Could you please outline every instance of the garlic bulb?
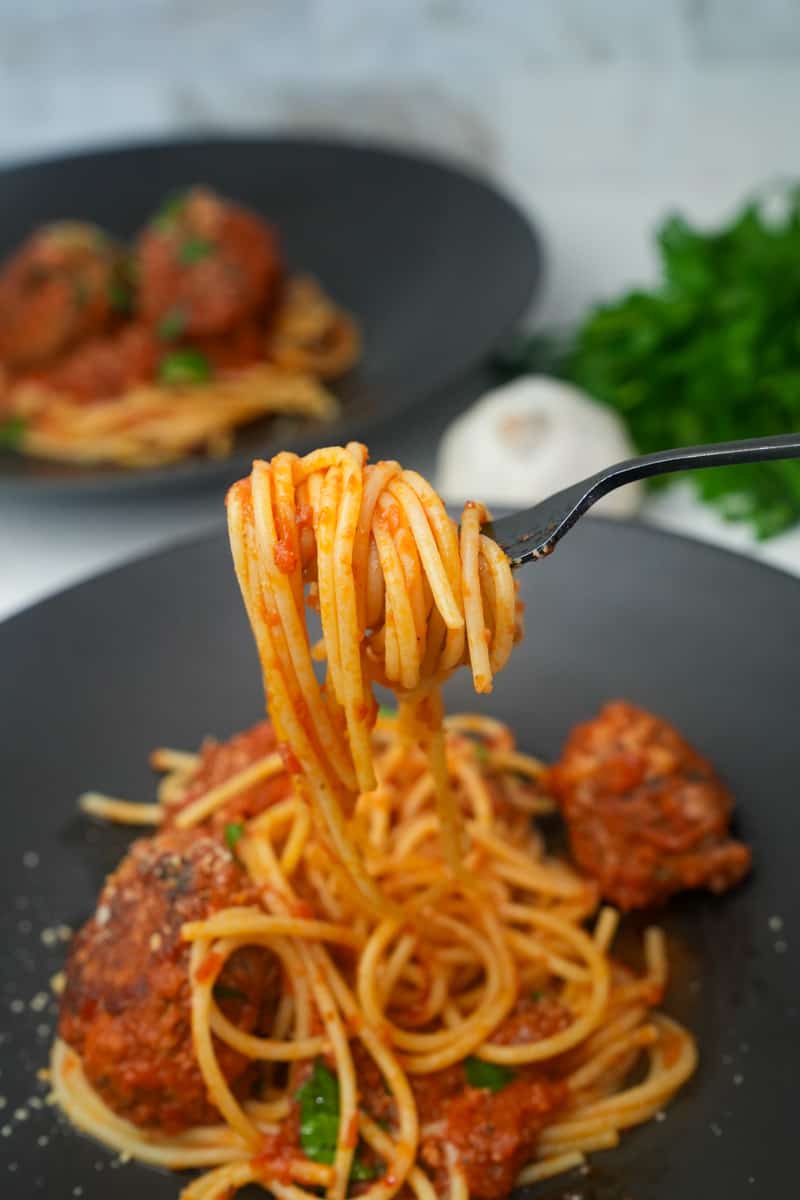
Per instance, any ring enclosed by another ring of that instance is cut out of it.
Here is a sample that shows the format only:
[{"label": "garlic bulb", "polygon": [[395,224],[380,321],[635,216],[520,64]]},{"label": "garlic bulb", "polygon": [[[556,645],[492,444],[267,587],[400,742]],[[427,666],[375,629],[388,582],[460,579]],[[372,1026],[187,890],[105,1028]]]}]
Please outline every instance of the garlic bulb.
[{"label": "garlic bulb", "polygon": [[[531,505],[571,484],[636,453],[622,422],[614,412],[594,401],[581,390],[565,382],[542,376],[525,376],[489,392],[449,425],[440,442],[437,467],[437,490],[450,502],[476,497],[490,504],[519,507]],[[591,509],[612,516],[630,516],[638,510],[642,495],[641,484],[630,484],[609,494]]]}]

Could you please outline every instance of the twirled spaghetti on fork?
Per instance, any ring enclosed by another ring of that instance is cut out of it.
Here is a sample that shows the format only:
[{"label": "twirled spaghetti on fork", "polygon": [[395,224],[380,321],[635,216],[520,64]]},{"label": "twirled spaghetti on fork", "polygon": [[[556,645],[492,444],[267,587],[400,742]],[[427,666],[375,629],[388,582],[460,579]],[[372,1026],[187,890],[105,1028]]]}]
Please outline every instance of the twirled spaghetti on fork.
[{"label": "twirled spaghetti on fork", "polygon": [[[214,1200],[256,1182],[283,1200],[359,1195],[385,1200],[408,1188],[418,1197],[503,1197],[517,1181],[532,1182],[580,1164],[585,1153],[615,1145],[622,1130],[651,1118],[693,1072],[697,1055],[691,1035],[655,1010],[667,982],[667,959],[662,932],[649,928],[639,972],[610,957],[618,913],[601,905],[596,884],[549,854],[535,819],[553,810],[544,765],[517,750],[509,730],[486,716],[444,717],[439,687],[462,663],[470,666],[477,692],[487,693],[521,633],[516,590],[506,558],[482,529],[486,511],[469,504],[457,528],[429,483],[391,461],[368,464],[365,447],[353,444],[260,462],[228,495],[228,518],[235,567],[263,670],[271,723],[193,756],[160,750],[156,763],[167,771],[156,804],[145,811],[160,831],[137,845],[104,889],[97,912],[71,950],[53,1073],[56,1097],[75,1124],[132,1157],[176,1168],[207,1168],[184,1189],[185,1200]],[[92,796],[89,810],[125,820],[136,807]],[[398,709],[378,710],[374,685],[394,691]],[[136,955],[145,959],[152,987],[137,990]],[[320,616],[321,642],[309,630],[309,608]],[[127,959],[120,964],[119,938],[127,926]],[[644,1074],[630,1074],[644,1054]]]}]

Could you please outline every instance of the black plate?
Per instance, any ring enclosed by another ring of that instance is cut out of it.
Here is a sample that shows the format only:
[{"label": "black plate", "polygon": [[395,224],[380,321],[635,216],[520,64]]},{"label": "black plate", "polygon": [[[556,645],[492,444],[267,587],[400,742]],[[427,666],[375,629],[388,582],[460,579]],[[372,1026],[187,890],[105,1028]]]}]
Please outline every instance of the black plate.
[{"label": "black plate", "polygon": [[[489,700],[477,701],[464,674],[450,689],[449,705],[487,710],[514,725],[524,746],[549,758],[556,754],[569,727],[611,697],[627,697],[675,721],[720,768],[738,795],[740,832],[753,846],[756,867],[751,881],[725,898],[694,896],[671,906],[665,921],[673,946],[674,978],[666,1008],[687,1021],[699,1038],[702,1065],[663,1120],[627,1133],[619,1150],[594,1156],[591,1174],[541,1187],[536,1195],[646,1200],[729,1200],[794,1194],[796,1171],[795,1100],[800,1067],[800,885],[798,878],[800,747],[796,718],[800,681],[800,584],[776,571],[669,535],[598,520],[585,520],[550,561],[523,569],[521,580],[534,636],[520,646]],[[37,1194],[107,1200],[112,1155],[59,1124],[53,1111],[31,1108],[29,1098],[45,1092],[34,1076],[46,1058],[55,1013],[30,1004],[62,961],[63,945],[45,945],[41,934],[63,921],[76,925],[90,912],[104,873],[114,865],[127,840],[122,832],[87,824],[76,815],[75,796],[89,786],[138,799],[153,795],[146,754],[157,743],[194,748],[209,731],[224,736],[257,718],[263,706],[258,668],[232,572],[224,533],[109,573],[23,613],[0,627],[0,760],[2,764],[3,868],[0,878],[3,966],[0,1128],[6,1121],[11,1133],[0,1140],[0,1192],[5,1200],[28,1200]],[[113,1170],[114,1200],[176,1200],[178,1180],[133,1164]]]},{"label": "black plate", "polygon": [[369,146],[309,140],[216,138],[140,145],[83,154],[0,171],[0,258],[11,250],[38,223],[66,216],[90,219],[124,238],[135,233],[168,192],[202,181],[261,212],[276,225],[291,268],[316,274],[333,296],[357,316],[365,336],[364,361],[334,388],[342,401],[342,419],[323,428],[295,419],[273,418],[240,431],[233,456],[223,461],[193,458],[165,468],[134,471],[51,463],[0,453],[0,492],[46,489],[79,493],[185,485],[198,480],[231,482],[240,476],[256,454],[270,455],[275,448],[309,449],[321,442],[341,443],[404,411],[481,360],[526,308],[542,272],[539,240],[519,210],[486,183],[444,163]]}]

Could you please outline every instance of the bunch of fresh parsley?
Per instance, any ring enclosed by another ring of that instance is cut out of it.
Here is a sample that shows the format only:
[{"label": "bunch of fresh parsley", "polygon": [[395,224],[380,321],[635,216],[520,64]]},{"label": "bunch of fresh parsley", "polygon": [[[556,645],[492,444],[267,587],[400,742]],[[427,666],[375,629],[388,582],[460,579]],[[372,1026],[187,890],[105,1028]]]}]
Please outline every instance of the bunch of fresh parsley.
[{"label": "bunch of fresh parsley", "polygon": [[[653,291],[636,290],[591,312],[566,350],[553,357],[552,347],[538,338],[514,349],[501,365],[507,374],[550,368],[619,412],[640,452],[800,429],[800,185],[780,196],[782,213],[774,219],[763,201],[750,202],[728,226],[712,233],[699,232],[678,216],[668,219],[657,233],[663,280]],[[750,521],[759,537],[770,537],[800,520],[800,460],[791,460],[694,472],[691,477],[704,499],[714,502],[728,519]]]}]

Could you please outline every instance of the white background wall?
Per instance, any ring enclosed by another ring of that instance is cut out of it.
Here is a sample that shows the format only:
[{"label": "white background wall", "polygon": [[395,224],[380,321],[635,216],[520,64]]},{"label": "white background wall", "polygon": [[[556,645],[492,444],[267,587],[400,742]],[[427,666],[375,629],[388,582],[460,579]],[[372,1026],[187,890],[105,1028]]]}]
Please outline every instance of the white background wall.
[{"label": "white background wall", "polygon": [[800,1],[792,0],[384,0],[0,0],[0,159],[16,159],[87,142],[197,128],[293,128],[342,131],[433,147],[481,166],[506,183],[539,219],[550,242],[552,269],[541,317],[569,320],[592,298],[648,273],[652,262],[647,233],[664,210],[679,205],[700,218],[716,218],[753,186],[777,176],[800,173]]},{"label": "white background wall", "polygon": [[[389,0],[0,0],[0,163],[85,144],[198,129],[297,129],[371,136],[445,152],[485,170],[510,189],[539,223],[547,242],[550,273],[535,316],[543,324],[571,322],[592,302],[653,274],[652,227],[669,209],[680,208],[699,220],[718,220],[758,184],[800,173],[800,0]],[[150,504],[85,505],[80,512],[24,502],[7,504],[0,518],[0,559],[15,566],[0,577],[0,614],[102,566],[219,519],[218,497],[188,496]],[[653,506],[650,519],[749,551],[800,572],[800,530],[756,547],[745,529],[726,525],[685,491]],[[409,465],[432,470],[433,441],[411,430],[407,444],[393,448]]]}]

